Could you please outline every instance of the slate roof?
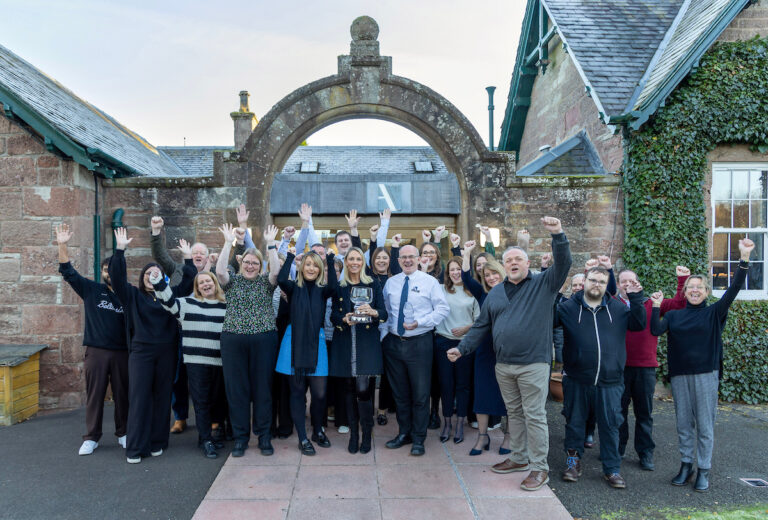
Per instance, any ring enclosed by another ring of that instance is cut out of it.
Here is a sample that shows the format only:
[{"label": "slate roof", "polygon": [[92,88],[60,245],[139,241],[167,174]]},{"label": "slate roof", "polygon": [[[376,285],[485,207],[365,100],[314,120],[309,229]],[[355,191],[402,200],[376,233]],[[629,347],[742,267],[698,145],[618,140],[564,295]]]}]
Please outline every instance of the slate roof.
[{"label": "slate roof", "polygon": [[683,0],[543,0],[549,14],[571,53],[582,69],[602,105],[606,115],[619,115],[624,113],[628,103],[664,37],[683,4]]},{"label": "slate roof", "polygon": [[515,173],[519,176],[552,175],[570,176],[579,175],[602,175],[606,173],[598,154],[585,132],[581,131],[577,135],[566,140],[559,145],[544,152],[538,157],[521,168]]},{"label": "slate roof", "polygon": [[201,146],[195,147],[191,146],[177,147],[158,146],[157,148],[159,152],[167,157],[179,168],[183,171],[185,176],[192,177],[205,177],[213,175],[214,153],[215,150],[233,150],[232,146]]},{"label": "slate roof", "polygon": [[415,174],[414,162],[421,161],[431,161],[435,173],[448,174],[449,172],[437,153],[430,147],[348,146],[299,146],[289,158],[281,172],[286,174],[293,173],[299,173],[300,163],[315,161],[319,162],[319,174]]},{"label": "slate roof", "polygon": [[133,174],[156,177],[178,177],[186,174],[168,157],[162,154],[144,138],[124,126],[107,114],[92,105],[5,47],[0,44],[0,90],[4,94],[6,109],[13,110],[20,104],[51,127],[84,149],[94,162],[110,162],[110,167],[123,170],[123,174]]}]

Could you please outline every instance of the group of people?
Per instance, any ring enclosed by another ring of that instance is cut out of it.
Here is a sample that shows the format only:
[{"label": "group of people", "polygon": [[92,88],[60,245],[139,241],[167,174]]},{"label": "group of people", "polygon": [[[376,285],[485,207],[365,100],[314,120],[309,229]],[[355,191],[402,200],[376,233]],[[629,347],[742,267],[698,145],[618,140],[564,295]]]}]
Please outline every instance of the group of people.
[{"label": "group of people", "polygon": [[[498,453],[510,456],[491,468],[495,473],[529,472],[520,487],[533,492],[549,482],[549,434],[545,407],[554,360],[563,373],[566,469],[561,478],[575,483],[582,474],[581,460],[597,426],[604,477],[612,488],[627,487],[619,471],[629,438],[628,409],[632,402],[635,417],[634,444],[642,469],[653,470],[652,406],[655,383],[657,337],[667,332],[669,366],[682,465],[672,484],[684,485],[691,480],[696,457],[696,491],[708,490],[722,349],[721,336],[729,306],[742,286],[754,242],[740,240],[741,263],[725,296],[708,306],[709,278],[677,266],[678,291],[671,300],[656,292],[646,299],[635,272],[623,269],[615,278],[608,256],[588,261],[582,274],[573,275],[568,297],[561,292],[572,266],[569,243],[557,218],[544,216],[540,222],[551,235],[552,253],[542,256],[541,272],[530,270],[527,230],[518,233],[518,244],[505,250],[498,262],[486,227],[486,251],[473,256],[477,244],[446,232],[444,227],[424,232],[421,246],[406,244],[398,233],[387,248],[390,211],[381,214],[366,251],[358,232],[359,217],[353,209],[346,217],[350,230],[336,233],[333,250],[321,242],[313,229],[311,206],[301,205],[301,229],[285,228],[279,241],[275,225],[262,231],[266,254],[255,246],[248,230],[248,210],[242,205],[236,210],[238,225],[222,225],[223,246],[218,256],[201,243],[178,242],[183,263],[176,264],[162,245],[163,218],[151,218],[153,261],[142,268],[137,287],[128,283],[125,250],[132,240],[123,228],[116,230],[114,255],[102,263],[102,284],[82,278],[70,264],[66,246],[72,235],[65,223],[56,228],[61,273],[85,303],[86,429],[80,455],[92,454],[100,439],[104,396],[109,383],[115,400],[115,432],[131,464],[163,453],[169,442],[168,422],[173,401],[176,432],[184,428],[188,395],[194,405],[199,446],[206,457],[215,458],[225,439],[233,439],[232,457],[243,457],[253,430],[261,455],[272,455],[272,436],[288,437],[295,428],[301,453],[314,456],[316,447],[331,447],[326,434],[330,392],[335,415],[346,417],[349,453],[368,453],[372,446],[375,390],[379,379],[378,423],[385,424],[387,410],[395,408],[399,433],[384,445],[392,450],[408,445],[412,456],[423,456],[428,428],[440,429],[440,442],[462,443],[467,417],[477,421],[478,437],[469,455],[479,455],[490,449],[489,426],[506,416],[505,436]],[[448,238],[452,257],[442,262],[440,241]],[[308,392],[310,397],[311,436],[304,427]]]}]

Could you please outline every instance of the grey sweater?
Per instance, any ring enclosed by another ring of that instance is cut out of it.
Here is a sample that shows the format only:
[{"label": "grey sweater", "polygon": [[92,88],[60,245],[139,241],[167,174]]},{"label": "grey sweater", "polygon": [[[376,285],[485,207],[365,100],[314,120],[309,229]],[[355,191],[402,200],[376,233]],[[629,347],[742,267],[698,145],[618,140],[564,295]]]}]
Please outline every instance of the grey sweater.
[{"label": "grey sweater", "polygon": [[480,315],[470,330],[464,337],[458,347],[462,355],[470,354],[481,344],[486,334],[491,333],[496,357],[498,363],[521,365],[535,363],[552,363],[552,332],[554,305],[558,292],[566,279],[572,262],[569,243],[564,233],[552,235],[552,243],[554,266],[542,273],[530,273],[530,280],[524,281],[512,298],[508,299],[503,282],[497,285],[488,294],[483,304]]}]

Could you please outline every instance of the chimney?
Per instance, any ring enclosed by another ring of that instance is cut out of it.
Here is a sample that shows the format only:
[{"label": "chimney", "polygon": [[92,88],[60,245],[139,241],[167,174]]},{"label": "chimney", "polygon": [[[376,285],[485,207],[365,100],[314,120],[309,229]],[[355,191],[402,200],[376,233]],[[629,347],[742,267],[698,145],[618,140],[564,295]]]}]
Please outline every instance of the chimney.
[{"label": "chimney", "polygon": [[249,93],[246,91],[239,91],[240,104],[239,111],[229,113],[234,122],[234,148],[241,151],[258,121],[253,113],[249,111],[249,101],[248,103]]}]

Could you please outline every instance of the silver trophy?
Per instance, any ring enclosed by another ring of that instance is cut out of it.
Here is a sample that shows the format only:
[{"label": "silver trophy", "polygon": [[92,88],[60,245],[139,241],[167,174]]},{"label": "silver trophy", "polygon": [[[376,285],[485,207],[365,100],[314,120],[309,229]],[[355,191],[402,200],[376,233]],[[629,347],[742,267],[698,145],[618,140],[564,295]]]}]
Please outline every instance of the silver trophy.
[{"label": "silver trophy", "polygon": [[350,320],[354,323],[370,323],[372,320],[369,315],[359,313],[358,308],[364,304],[370,304],[372,301],[372,288],[368,287],[352,287],[350,299],[355,306],[353,315]]}]

